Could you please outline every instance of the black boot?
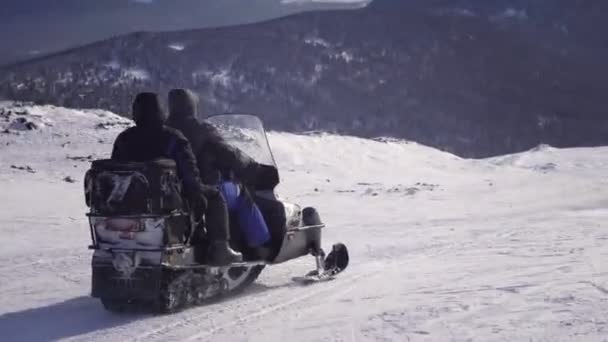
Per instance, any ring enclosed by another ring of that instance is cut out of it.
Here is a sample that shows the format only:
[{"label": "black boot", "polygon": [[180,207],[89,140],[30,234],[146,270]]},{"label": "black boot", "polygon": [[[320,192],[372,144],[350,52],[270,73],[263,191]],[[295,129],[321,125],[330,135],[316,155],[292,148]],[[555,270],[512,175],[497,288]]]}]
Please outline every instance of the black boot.
[{"label": "black boot", "polygon": [[209,247],[206,254],[207,258],[206,263],[213,266],[226,266],[230,264],[243,261],[242,254],[235,251],[229,245],[230,236],[228,218],[228,211],[226,203],[222,196],[216,191],[209,190],[206,195],[208,200],[208,205],[206,217],[207,230],[209,241]]},{"label": "black boot", "polygon": [[258,259],[264,261],[271,261],[273,252],[271,248],[262,246],[258,247],[252,248],[257,260]]},{"label": "black boot", "polygon": [[230,248],[228,241],[224,240],[214,240],[216,241],[211,241],[207,253],[207,264],[214,266],[227,266],[233,263],[243,262],[242,254],[235,251]]}]

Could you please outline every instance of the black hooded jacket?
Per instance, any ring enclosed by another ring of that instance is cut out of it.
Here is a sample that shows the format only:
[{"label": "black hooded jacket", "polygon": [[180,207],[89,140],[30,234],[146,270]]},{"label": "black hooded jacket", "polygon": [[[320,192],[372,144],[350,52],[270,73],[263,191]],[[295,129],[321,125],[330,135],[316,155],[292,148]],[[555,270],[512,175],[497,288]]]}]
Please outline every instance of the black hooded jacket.
[{"label": "black hooded jacket", "polygon": [[227,144],[213,125],[196,119],[197,107],[198,100],[195,94],[186,89],[175,89],[169,92],[169,103],[170,115],[166,124],[183,132],[192,145],[196,157],[203,182],[207,184],[218,184],[220,179],[229,180],[237,180],[248,184],[251,178],[255,178],[257,163],[239,150]]},{"label": "black hooded jacket", "polygon": [[134,101],[132,113],[136,126],[127,129],[118,135],[114,143],[111,159],[115,160],[141,162],[161,158],[172,158],[176,163],[178,175],[184,184],[184,191],[187,198],[193,203],[204,206],[206,202],[204,194],[207,189],[203,186],[192,149],[189,142],[182,133],[177,130],[164,125],[165,116],[161,108],[158,96],[152,93],[140,93]]}]

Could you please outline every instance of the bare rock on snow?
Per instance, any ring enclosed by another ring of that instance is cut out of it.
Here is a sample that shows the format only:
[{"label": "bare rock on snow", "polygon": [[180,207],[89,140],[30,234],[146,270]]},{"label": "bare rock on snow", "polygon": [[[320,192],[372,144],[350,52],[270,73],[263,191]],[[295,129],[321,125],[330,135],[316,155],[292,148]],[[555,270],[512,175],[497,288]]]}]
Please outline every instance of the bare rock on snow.
[{"label": "bare rock on snow", "polygon": [[93,156],[91,155],[87,155],[89,156],[66,156],[66,157],[68,160],[79,161],[85,162],[93,160]]},{"label": "bare rock on snow", "polygon": [[357,184],[357,185],[364,186],[370,186],[375,185],[377,186],[382,184],[380,183],[376,183],[378,182],[374,183],[364,182],[360,182],[358,183]]},{"label": "bare rock on snow", "polygon": [[67,176],[62,180],[69,183],[75,183],[76,181],[73,177],[69,176]]},{"label": "bare rock on snow", "polygon": [[0,118],[5,119],[3,120],[8,121],[12,114],[12,111],[4,108],[0,108]]},{"label": "bare rock on snow", "polygon": [[354,193],[357,191],[350,189],[346,190],[336,190],[337,193]]},{"label": "bare rock on snow", "polygon": [[10,168],[13,169],[19,170],[26,171],[30,173],[36,173],[36,171],[34,169],[27,165],[25,166],[21,166],[11,165]]},{"label": "bare rock on snow", "polygon": [[371,188],[367,188],[364,193],[364,195],[373,196],[378,196],[378,192],[375,189]]},{"label": "bare rock on snow", "polygon": [[364,185],[368,187],[363,191],[363,195],[367,195],[376,196],[380,193],[393,194],[401,194],[405,196],[411,196],[415,195],[421,191],[434,191],[440,186],[436,184],[431,184],[418,182],[413,186],[405,186],[401,184],[391,186],[383,185],[379,183],[358,183],[358,185]]},{"label": "bare rock on snow", "polygon": [[10,129],[22,131],[27,131],[36,130],[40,128],[39,124],[35,123],[35,122],[24,117],[19,117],[14,120],[9,124],[8,128]]},{"label": "bare rock on snow", "polygon": [[405,195],[415,195],[418,191],[419,193],[420,189],[415,187],[412,187],[404,189]]},{"label": "bare rock on snow", "polygon": [[533,170],[545,173],[557,170],[557,164],[550,162],[548,163],[539,165],[535,165],[533,168]]},{"label": "bare rock on snow", "polygon": [[131,124],[125,121],[109,121],[107,122],[98,123],[95,127],[97,129],[101,129],[108,130],[114,127],[127,127]]}]

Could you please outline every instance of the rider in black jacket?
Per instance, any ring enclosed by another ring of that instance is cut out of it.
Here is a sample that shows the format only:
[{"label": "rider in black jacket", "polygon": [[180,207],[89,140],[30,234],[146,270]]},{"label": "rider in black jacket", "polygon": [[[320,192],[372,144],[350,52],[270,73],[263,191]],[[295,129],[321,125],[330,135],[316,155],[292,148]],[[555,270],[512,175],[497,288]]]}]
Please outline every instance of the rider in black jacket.
[{"label": "rider in black jacket", "polygon": [[242,256],[230,248],[229,243],[230,236],[228,223],[225,217],[228,215],[226,205],[217,188],[203,185],[201,181],[195,157],[189,142],[179,130],[168,127],[164,124],[165,118],[158,96],[153,93],[140,93],[135,98],[132,109],[132,116],[136,126],[127,129],[118,135],[115,141],[111,158],[120,161],[130,161],[141,162],[159,158],[172,158],[176,163],[178,175],[183,183],[184,192],[196,213],[202,215],[203,211],[206,215],[207,233],[211,241],[207,259],[209,264],[222,266],[242,261]]},{"label": "rider in black jacket", "polygon": [[197,120],[197,96],[191,91],[187,89],[174,89],[169,92],[168,100],[170,114],[166,124],[181,131],[190,142],[197,159],[200,173],[205,184],[217,184],[222,180],[233,180],[237,179],[242,182],[246,182],[255,175],[257,164],[254,160],[239,150],[226,143],[214,126],[202,120]]},{"label": "rider in black jacket", "polygon": [[169,92],[168,102],[170,114],[166,125],[181,130],[191,143],[196,156],[201,177],[205,184],[219,185],[231,212],[235,213],[249,246],[263,259],[267,259],[271,253],[264,246],[270,239],[269,229],[260,211],[249,192],[249,188],[255,189],[259,183],[257,177],[263,168],[251,158],[236,148],[227,144],[215,127],[204,121],[197,120],[197,104],[198,100],[195,94],[186,89],[174,89]]}]

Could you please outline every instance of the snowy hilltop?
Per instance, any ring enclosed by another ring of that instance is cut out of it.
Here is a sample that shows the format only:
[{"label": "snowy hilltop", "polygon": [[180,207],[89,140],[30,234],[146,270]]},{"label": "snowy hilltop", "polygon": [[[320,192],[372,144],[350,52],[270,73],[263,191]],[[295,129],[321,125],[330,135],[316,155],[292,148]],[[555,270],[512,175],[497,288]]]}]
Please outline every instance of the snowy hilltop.
[{"label": "snowy hilltop", "polygon": [[268,135],[281,175],[280,196],[319,209],[327,224],[326,237],[347,243],[351,251],[351,265],[340,279],[307,287],[293,287],[288,276],[308,271],[309,264],[297,262],[271,268],[244,294],[167,316],[140,314],[110,315],[90,295],[90,242],[82,180],[91,160],[109,157],[115,135],[131,124],[129,120],[103,110],[78,110],[5,102],[0,105],[0,290],[0,329],[3,341],[67,340],[72,341],[165,341],[169,340],[232,341],[324,341],[329,340],[380,341],[472,341],[569,340],[602,341],[608,333],[608,264],[608,234],[603,226],[608,219],[608,148],[557,149],[546,145],[523,153],[487,159],[465,159],[415,143],[389,139],[372,140],[326,134],[300,135],[272,132]]},{"label": "snowy hilltop", "polygon": [[103,108],[120,114],[128,112],[131,99],[139,91],[152,90],[164,94],[176,85],[193,89],[201,97],[201,111],[207,113],[254,111],[260,114],[270,128],[292,132],[315,130],[366,137],[389,136],[412,140],[465,157],[486,157],[528,150],[542,142],[561,147],[608,145],[608,123],[604,95],[607,91],[605,68],[608,50],[599,32],[606,32],[607,3],[564,0],[494,0],[423,1],[419,0],[375,0],[368,6],[357,9],[305,12],[253,24],[169,32],[136,32],[0,68],[0,97],[78,108]]}]

